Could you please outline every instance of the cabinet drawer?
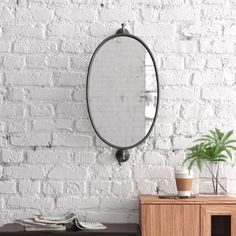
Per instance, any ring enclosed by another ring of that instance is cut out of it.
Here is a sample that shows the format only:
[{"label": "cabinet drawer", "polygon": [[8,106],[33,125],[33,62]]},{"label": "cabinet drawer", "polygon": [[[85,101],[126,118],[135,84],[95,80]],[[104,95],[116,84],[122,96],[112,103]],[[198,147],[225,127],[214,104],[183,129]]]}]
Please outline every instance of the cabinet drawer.
[{"label": "cabinet drawer", "polygon": [[200,205],[141,205],[141,226],[142,236],[200,236]]},{"label": "cabinet drawer", "polygon": [[222,235],[226,236],[230,235],[231,236],[236,236],[236,205],[204,205],[202,206],[201,207],[201,236]]}]

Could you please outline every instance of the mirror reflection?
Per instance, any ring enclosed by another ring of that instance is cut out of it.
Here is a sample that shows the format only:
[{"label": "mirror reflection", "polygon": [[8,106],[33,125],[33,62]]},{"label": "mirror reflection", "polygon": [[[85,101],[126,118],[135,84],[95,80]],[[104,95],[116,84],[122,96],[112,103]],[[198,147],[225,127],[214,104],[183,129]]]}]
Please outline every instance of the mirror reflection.
[{"label": "mirror reflection", "polygon": [[95,55],[90,68],[88,82],[88,102],[90,114],[93,124],[98,133],[104,140],[112,145],[125,148],[134,145],[142,140],[150,130],[157,110],[157,77],[153,60],[144,45],[134,38],[123,36],[112,38],[102,45]]}]

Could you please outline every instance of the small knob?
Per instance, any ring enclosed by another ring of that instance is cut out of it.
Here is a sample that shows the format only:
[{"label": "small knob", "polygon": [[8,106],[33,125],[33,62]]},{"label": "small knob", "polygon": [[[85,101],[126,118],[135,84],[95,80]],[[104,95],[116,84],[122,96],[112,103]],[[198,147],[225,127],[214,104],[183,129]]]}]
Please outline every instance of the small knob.
[{"label": "small knob", "polygon": [[117,160],[119,163],[120,164],[123,162],[125,162],[129,159],[130,155],[127,150],[125,150],[119,149],[118,151],[117,149],[116,156]]},{"label": "small knob", "polygon": [[118,29],[116,33],[117,34],[129,34],[129,32],[125,27],[125,23],[123,23],[121,24],[122,28]]}]

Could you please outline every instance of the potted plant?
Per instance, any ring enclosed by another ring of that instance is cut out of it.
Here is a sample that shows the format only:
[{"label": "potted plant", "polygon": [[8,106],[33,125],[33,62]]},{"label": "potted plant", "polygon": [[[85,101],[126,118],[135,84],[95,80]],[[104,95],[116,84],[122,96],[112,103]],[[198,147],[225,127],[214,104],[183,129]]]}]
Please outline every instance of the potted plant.
[{"label": "potted plant", "polygon": [[225,193],[227,191],[220,182],[219,179],[219,167],[221,162],[226,162],[232,159],[232,155],[231,151],[236,150],[236,146],[233,146],[236,142],[232,137],[233,131],[231,131],[224,133],[218,129],[213,130],[209,131],[209,134],[201,136],[200,138],[196,140],[197,144],[190,148],[188,150],[186,158],[182,164],[188,163],[188,169],[191,170],[194,165],[198,165],[197,166],[201,172],[203,166],[205,166],[209,171],[211,175],[214,194],[218,194],[219,190],[219,185]]}]

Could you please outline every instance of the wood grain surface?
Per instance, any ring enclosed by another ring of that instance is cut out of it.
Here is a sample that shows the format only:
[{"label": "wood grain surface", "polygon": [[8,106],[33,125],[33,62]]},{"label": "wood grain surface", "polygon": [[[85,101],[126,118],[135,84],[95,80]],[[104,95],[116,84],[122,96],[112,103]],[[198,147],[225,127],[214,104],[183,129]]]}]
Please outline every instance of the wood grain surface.
[{"label": "wood grain surface", "polygon": [[216,206],[208,205],[203,205],[205,206],[201,206],[201,236],[211,236],[211,216],[214,215],[227,215],[231,216],[231,236],[236,236],[236,205],[226,205],[228,206],[220,205]]},{"label": "wood grain surface", "polygon": [[232,195],[220,196],[197,196],[196,198],[184,199],[162,199],[160,198],[156,195],[141,195],[139,196],[140,204],[142,205],[157,204],[164,205],[162,204],[169,205],[173,204],[176,205],[182,204],[186,205],[191,204],[189,205],[194,205],[198,204],[203,205],[203,204],[207,205],[230,204],[236,204],[236,197]]},{"label": "wood grain surface", "polygon": [[199,236],[200,234],[199,222],[200,218],[200,206],[198,205],[184,206],[186,205],[142,205],[141,208],[141,228],[142,236]]}]

